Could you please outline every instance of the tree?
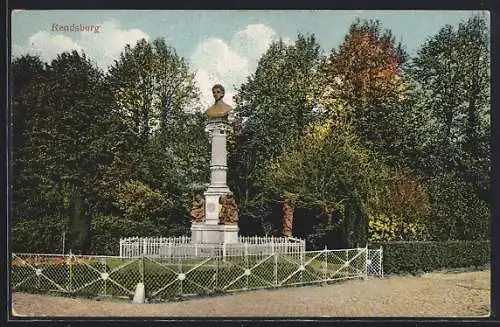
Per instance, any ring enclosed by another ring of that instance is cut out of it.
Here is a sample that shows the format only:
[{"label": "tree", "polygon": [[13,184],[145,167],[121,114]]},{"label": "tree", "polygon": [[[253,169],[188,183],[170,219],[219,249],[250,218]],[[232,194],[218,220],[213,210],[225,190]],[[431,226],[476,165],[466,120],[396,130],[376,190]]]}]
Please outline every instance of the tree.
[{"label": "tree", "polygon": [[362,21],[358,19],[351,26],[338,51],[334,49],[328,57],[327,72],[330,85],[334,88],[339,90],[338,96],[353,107],[353,122],[364,143],[378,150],[382,149],[392,141],[392,126],[395,122],[389,118],[393,109],[399,102],[403,85],[401,70],[408,57],[401,44],[397,44],[390,30],[382,30],[380,22],[376,20]]},{"label": "tree", "polygon": [[[24,142],[14,151],[15,163],[14,174],[18,177],[17,191],[18,196],[14,202],[16,219],[30,218],[33,225],[41,225],[48,216],[57,217],[63,221],[69,222],[71,200],[74,194],[79,194],[84,199],[79,207],[80,213],[74,216],[83,220],[83,224],[73,224],[73,226],[89,226],[93,208],[82,204],[93,202],[92,184],[98,176],[99,156],[99,140],[102,134],[106,130],[104,108],[99,102],[102,87],[102,73],[82,54],[75,51],[62,53],[41,71],[37,69],[34,81],[29,88],[21,88],[14,91],[15,96],[14,115],[21,113],[23,108],[28,117],[24,125],[15,125],[14,129],[23,127]],[[90,245],[88,231],[84,228],[77,232],[83,239],[78,250],[87,251]],[[21,69],[14,71],[14,80],[18,80],[25,71]],[[58,231],[57,236],[63,232],[65,224],[59,224],[63,229]]]},{"label": "tree", "polygon": [[[443,28],[423,45],[409,67],[407,74],[414,80],[416,91],[418,110],[424,112],[427,119],[421,123],[427,126],[427,140],[422,152],[422,159],[418,163],[418,168],[425,173],[432,191],[433,214],[437,225],[457,226],[450,233],[437,232],[436,237],[466,239],[475,238],[470,231],[473,225],[477,225],[476,235],[488,235],[488,229],[490,193],[489,187],[490,179],[490,124],[489,117],[490,105],[489,66],[489,34],[486,20],[476,15],[458,25],[458,29],[448,25]],[[460,212],[449,210],[441,211],[445,208],[469,208]],[[464,216],[464,212],[473,210],[474,214]],[[438,226],[433,229],[438,230]]]},{"label": "tree", "polygon": [[[196,104],[197,95],[193,77],[184,61],[162,39],[149,43],[143,40],[134,48],[127,46],[106,76],[89,61],[86,56],[75,51],[62,53],[49,64],[42,63],[38,58],[26,56],[13,61],[14,99],[14,172],[15,176],[14,215],[15,248],[53,252],[61,250],[60,236],[66,231],[67,250],[86,253],[102,250],[110,254],[109,241],[119,242],[117,237],[153,233],[172,235],[186,231],[189,220],[185,204],[194,188],[189,183],[200,184],[208,178],[208,140],[204,132],[202,114],[185,112],[188,107]],[[111,236],[105,235],[107,229],[115,228],[120,218],[128,228],[121,228]],[[28,235],[37,228],[49,234],[34,240]],[[47,221],[52,226],[41,226]]]},{"label": "tree", "polygon": [[[106,80],[107,86],[114,99],[113,112],[116,121],[115,134],[121,134],[120,143],[112,154],[115,163],[107,168],[100,185],[100,192],[107,197],[116,213],[122,214],[125,207],[135,205],[131,203],[120,208],[115,204],[123,198],[133,200],[133,193],[138,192],[143,188],[149,188],[152,192],[166,195],[163,209],[147,217],[163,232],[167,232],[174,220],[182,226],[184,221],[188,221],[186,210],[177,211],[173,210],[184,206],[190,191],[191,183],[199,184],[205,181],[208,176],[208,141],[203,128],[203,116],[199,113],[186,112],[198,104],[198,96],[194,78],[184,58],[180,57],[172,47],[168,46],[163,38],[148,42],[142,39],[134,47],[127,45],[117,61],[109,70]],[[133,192],[127,196],[119,186],[131,181],[133,182],[127,190]],[[121,174],[116,171],[117,166],[124,170]]]},{"label": "tree", "polygon": [[260,173],[267,161],[278,153],[283,146],[296,139],[301,135],[311,116],[312,106],[306,99],[315,92],[311,87],[311,82],[315,77],[321,57],[320,48],[314,35],[308,36],[298,35],[297,39],[293,45],[287,45],[281,40],[272,43],[269,48],[260,59],[255,73],[237,90],[235,114],[236,120],[235,133],[229,143],[229,149],[230,181],[238,181],[229,186],[235,191],[236,196],[243,209],[258,193],[253,184],[260,179]]},{"label": "tree", "polygon": [[419,82],[420,94],[422,103],[420,109],[428,112],[434,128],[432,138],[437,141],[437,146],[429,145],[426,150],[437,160],[426,162],[427,169],[434,172],[438,169],[459,171],[464,180],[474,184],[478,195],[484,200],[489,200],[489,169],[490,165],[489,146],[490,131],[489,110],[490,88],[489,73],[490,68],[488,43],[489,37],[486,22],[478,16],[473,16],[465,22],[460,23],[457,30],[448,24],[438,34],[422,46],[408,71],[411,76]]},{"label": "tree", "polygon": [[12,156],[13,154],[12,166],[13,174],[18,177],[13,179],[13,210],[14,222],[36,215],[36,207],[28,205],[28,201],[32,199],[40,192],[34,188],[29,186],[36,183],[36,176],[33,171],[33,161],[29,160],[32,155],[30,148],[32,126],[36,120],[36,108],[38,96],[34,90],[38,90],[38,86],[42,83],[42,77],[45,72],[45,63],[42,62],[39,57],[28,55],[13,59],[11,66],[11,73],[12,83],[11,87],[12,95],[11,101],[12,105]]},{"label": "tree", "polygon": [[22,148],[25,138],[26,126],[31,119],[31,113],[27,104],[29,100],[25,97],[27,90],[35,84],[38,77],[44,73],[44,63],[36,56],[26,55],[14,59],[11,65],[11,73],[12,83],[11,87],[12,95],[12,105],[15,109],[12,113],[12,118],[13,124],[16,128],[12,130],[13,149],[18,149]]},{"label": "tree", "polygon": [[[365,246],[367,239],[367,206],[371,198],[376,195],[384,180],[384,174],[383,165],[375,160],[371,151],[362,146],[359,139],[352,126],[347,124],[339,124],[330,119],[321,124],[311,124],[300,139],[291,144],[266,166],[262,187],[269,195],[280,194],[292,200],[296,207],[301,208],[319,209],[325,219],[315,229],[315,235],[311,235],[311,242],[314,243],[314,238],[324,238],[330,231],[341,230],[340,234],[344,239],[344,246]],[[338,238],[338,233],[329,236]]]},{"label": "tree", "polygon": [[172,122],[175,123],[175,117],[182,114],[185,108],[196,105],[197,95],[196,88],[194,84],[194,75],[190,72],[187,64],[183,58],[178,56],[174,49],[166,44],[165,39],[157,39],[150,43],[143,38],[133,47],[127,45],[114,65],[110,67],[107,80],[114,95],[117,105],[115,109],[126,123],[128,127],[140,142],[136,145],[145,144],[153,134],[160,132],[166,132],[168,123],[164,107],[169,106],[169,116],[173,117]]}]

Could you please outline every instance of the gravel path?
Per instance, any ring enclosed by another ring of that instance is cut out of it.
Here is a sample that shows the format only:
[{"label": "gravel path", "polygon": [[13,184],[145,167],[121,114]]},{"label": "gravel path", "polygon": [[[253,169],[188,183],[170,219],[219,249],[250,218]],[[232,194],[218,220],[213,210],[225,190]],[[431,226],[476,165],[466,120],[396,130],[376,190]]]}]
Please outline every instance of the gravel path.
[{"label": "gravel path", "polygon": [[115,300],[104,300],[100,301],[30,294],[14,292],[12,296],[14,314],[26,316],[83,316],[90,317],[159,316],[166,317],[185,316],[208,317],[343,317],[423,317],[427,316],[438,317],[470,317],[485,316],[489,314],[490,300],[490,270],[483,271],[456,273],[429,273],[419,277],[407,276],[395,276],[381,279],[355,280],[324,286],[319,285],[272,290],[263,290],[235,293],[217,297],[201,298],[178,302],[155,304],[136,304]]}]

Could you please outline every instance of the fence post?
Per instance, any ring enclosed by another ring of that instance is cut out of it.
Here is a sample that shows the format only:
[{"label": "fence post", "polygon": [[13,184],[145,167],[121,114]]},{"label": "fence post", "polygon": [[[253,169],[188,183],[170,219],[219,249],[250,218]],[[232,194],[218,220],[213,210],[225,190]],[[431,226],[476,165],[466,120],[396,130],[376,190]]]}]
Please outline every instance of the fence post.
[{"label": "fence post", "polygon": [[304,253],[301,253],[300,260],[300,281],[302,285],[303,281],[303,270],[301,269],[305,268],[304,263]]},{"label": "fence post", "polygon": [[[107,266],[108,268],[108,259],[110,258],[105,257],[103,261],[104,261],[103,273],[108,273]],[[106,297],[107,293],[107,278],[104,278],[104,294]],[[102,264],[102,261],[101,262]]]},{"label": "fence post", "polygon": [[[178,267],[179,273],[184,273],[183,268],[183,264],[182,266],[183,260],[182,258],[178,258]],[[181,279],[179,279],[179,292],[178,296],[182,297],[183,295],[183,280]]]},{"label": "fence post", "polygon": [[278,285],[278,254],[276,253],[274,253],[274,285],[276,288]]},{"label": "fence post", "polygon": [[345,258],[346,256],[345,262],[344,264],[346,268],[348,273],[350,273],[349,270],[350,263],[349,262],[349,250],[351,249],[346,249],[345,252]]},{"label": "fence post", "polygon": [[71,294],[72,290],[72,286],[73,272],[72,265],[73,267],[72,260],[72,252],[70,248],[68,259],[69,257],[69,284],[68,289]]},{"label": "fence post", "polygon": [[325,245],[324,253],[325,257],[324,276],[324,282],[326,285],[328,278],[328,255],[327,246]]},{"label": "fence post", "polygon": [[140,268],[141,278],[141,282],[144,283],[144,260],[145,256],[143,253],[141,256]]},{"label": "fence post", "polygon": [[168,261],[171,262],[172,254],[172,242],[169,242],[168,245]]},{"label": "fence post", "polygon": [[380,268],[379,272],[382,278],[384,276],[383,265],[383,249],[381,245],[379,250],[380,252],[379,266]]},{"label": "fence post", "polygon": [[[245,256],[245,270],[249,270],[250,268],[248,267],[250,267],[249,263],[248,256]],[[250,289],[249,288],[249,278],[250,278],[248,274],[247,275],[245,271],[246,279],[246,290]]]},{"label": "fence post", "polygon": [[363,250],[365,253],[364,257],[365,259],[365,266],[363,279],[365,279],[365,281],[368,277],[368,247],[366,246]]},{"label": "fence post", "polygon": [[217,254],[217,256],[215,256],[216,263],[216,267],[214,279],[215,279],[214,284],[215,282],[214,288],[215,292],[219,292],[220,290],[219,282],[220,264],[220,258]]}]

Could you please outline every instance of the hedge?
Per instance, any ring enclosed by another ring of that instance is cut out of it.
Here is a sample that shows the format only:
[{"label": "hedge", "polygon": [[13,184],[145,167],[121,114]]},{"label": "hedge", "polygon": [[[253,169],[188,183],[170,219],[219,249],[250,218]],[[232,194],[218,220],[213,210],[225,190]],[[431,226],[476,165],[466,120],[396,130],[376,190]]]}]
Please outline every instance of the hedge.
[{"label": "hedge", "polygon": [[390,242],[379,243],[370,245],[370,248],[383,248],[383,265],[384,273],[390,274],[409,273],[413,274],[438,270],[460,268],[482,267],[490,263],[490,241],[456,241],[434,242],[412,242],[394,241]]}]

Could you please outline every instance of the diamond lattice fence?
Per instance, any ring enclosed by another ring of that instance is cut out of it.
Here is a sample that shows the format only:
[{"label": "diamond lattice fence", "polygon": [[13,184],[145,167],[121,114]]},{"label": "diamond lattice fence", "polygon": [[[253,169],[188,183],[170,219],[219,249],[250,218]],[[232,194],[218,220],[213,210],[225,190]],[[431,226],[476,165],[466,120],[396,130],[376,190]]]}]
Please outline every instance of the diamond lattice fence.
[{"label": "diamond lattice fence", "polygon": [[169,301],[185,296],[200,295],[256,289],[322,283],[351,278],[365,278],[369,276],[382,276],[382,250],[361,249],[310,251],[297,254],[278,253],[240,256],[229,256],[178,258],[163,258],[143,256],[139,258],[128,258],[97,256],[26,254],[13,254],[11,264],[11,284],[14,291],[43,293],[52,292],[75,295],[126,297],[132,298],[138,283],[144,283],[147,300],[153,301]]}]

